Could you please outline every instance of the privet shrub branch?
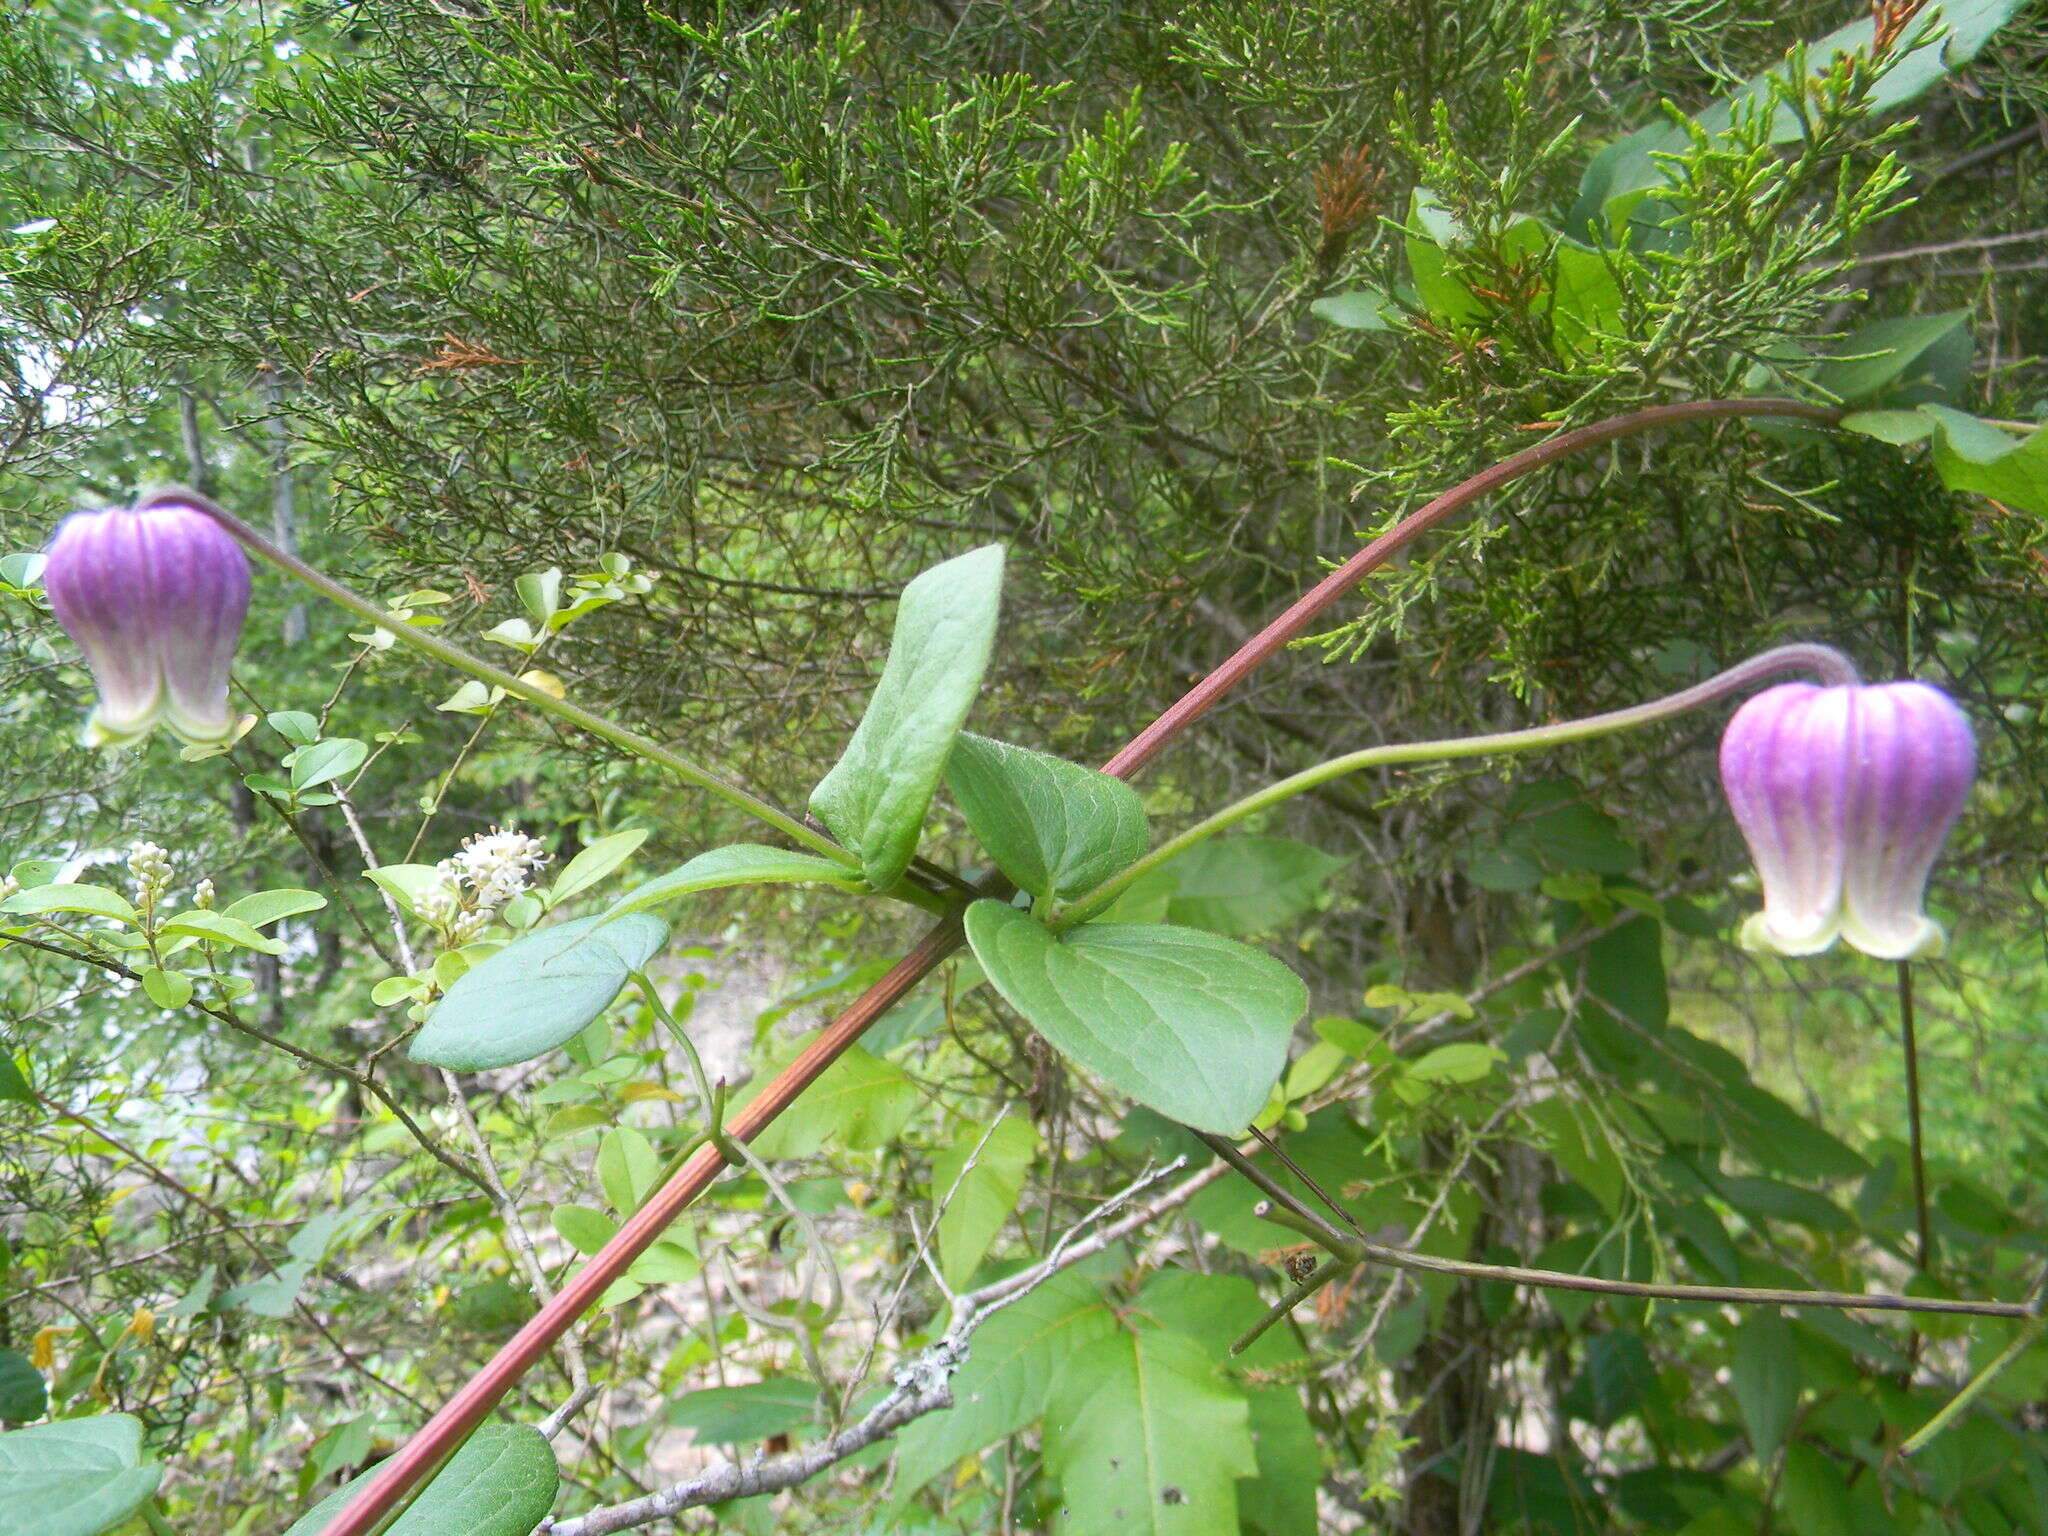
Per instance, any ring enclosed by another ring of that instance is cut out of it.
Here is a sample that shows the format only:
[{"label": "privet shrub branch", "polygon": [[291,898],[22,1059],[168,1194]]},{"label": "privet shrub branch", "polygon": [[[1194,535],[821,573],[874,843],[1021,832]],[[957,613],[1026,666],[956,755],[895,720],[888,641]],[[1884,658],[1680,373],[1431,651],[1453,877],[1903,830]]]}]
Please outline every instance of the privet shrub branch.
[{"label": "privet shrub branch", "polygon": [[[1919,1031],[2025,1003],[2038,967],[2010,910],[2040,897],[2012,839],[2037,826],[2038,563],[2048,458],[2027,407],[1995,303],[1868,315],[1869,238],[1915,217],[1915,187],[2039,145],[1996,135],[1930,179],[1909,158],[1929,96],[2028,107],[2044,22],[2017,4],[1888,4],[1804,46],[1671,9],[1655,25],[1729,91],[1682,111],[1596,7],[1431,7],[1419,20],[1197,8],[1166,18],[464,5],[276,17],[54,12],[0,45],[0,103],[41,152],[7,165],[18,220],[7,319],[19,422],[2,467],[18,484],[187,482],[109,495],[6,563],[23,841],[0,904],[11,991],[0,1113],[23,1149],[0,1222],[0,1501],[38,1533],[193,1528],[593,1535],[712,1507],[746,1529],[2040,1531],[2047,1506],[2040,1214],[2025,1183],[1929,1150],[1954,1137],[2037,1167],[2033,1129],[1928,1123]],[[1819,1024],[1885,1039],[1897,1100],[1798,1109],[1755,1080],[1770,1053]],[[751,1068],[707,1065],[695,1020],[724,969],[771,944],[810,975],[752,1029]],[[1572,78],[1645,92],[1641,123],[1593,127],[1563,99]],[[1682,987],[1760,1027],[1748,1064],[1672,1003]],[[493,664],[445,633],[503,586],[520,610],[477,634],[517,661]],[[1928,893],[1960,818],[1980,894]],[[1350,556],[1343,481],[1396,515]],[[829,648],[892,614],[877,676]],[[1272,175],[1287,137],[1328,152],[1304,189]],[[1384,100],[1346,83],[1375,52],[1401,64]],[[1262,630],[1240,615],[1280,604],[1322,558],[1336,567]],[[2021,1051],[1981,1091],[2037,1094]],[[670,1429],[734,1453],[677,1466]],[[1076,759],[1157,710],[1100,771]],[[830,1019],[800,1044],[776,1026],[805,1005]],[[650,841],[701,849],[650,875]],[[331,522],[300,516],[317,465]],[[56,725],[90,674],[85,727]]]}]

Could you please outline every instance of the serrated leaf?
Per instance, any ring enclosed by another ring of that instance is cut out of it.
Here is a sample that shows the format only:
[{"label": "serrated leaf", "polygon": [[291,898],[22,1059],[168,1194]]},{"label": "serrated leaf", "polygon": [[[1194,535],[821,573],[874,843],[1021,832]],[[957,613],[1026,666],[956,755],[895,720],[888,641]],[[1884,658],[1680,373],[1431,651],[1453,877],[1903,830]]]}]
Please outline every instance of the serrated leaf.
[{"label": "serrated leaf", "polygon": [[963,732],[957,736],[945,770],[948,787],[972,831],[1000,868],[1018,887],[1036,897],[1062,897],[1082,894],[1136,860],[1145,851],[1149,830],[1143,803],[1131,786],[1098,771],[1046,754]]},{"label": "serrated leaf", "polygon": [[933,1201],[943,1203],[936,1234],[941,1274],[954,1291],[964,1290],[984,1255],[1015,1209],[1030,1166],[1041,1146],[1038,1130],[1030,1120],[1014,1112],[991,1128],[970,1123],[949,1148],[934,1157],[932,1180]]},{"label": "serrated leaf", "polygon": [[969,1356],[952,1380],[954,1407],[911,1422],[898,1437],[897,1479],[893,1503],[900,1508],[928,1481],[963,1458],[1029,1425],[1044,1413],[1053,1382],[1068,1358],[1118,1331],[1116,1318],[1093,1283],[1082,1275],[1069,1270],[997,1312],[973,1334]]},{"label": "serrated leaf", "polygon": [[989,545],[938,565],[916,577],[903,591],[887,662],[862,719],[842,757],[811,794],[810,807],[841,842],[860,856],[864,875],[873,887],[886,890],[903,874],[914,851],[928,807],[956,735],[973,702],[992,647],[999,605],[1004,559],[1001,545]]},{"label": "serrated leaf", "polygon": [[283,945],[278,941],[267,937],[252,925],[219,911],[192,909],[175,915],[163,923],[161,931],[169,935],[189,936],[273,955],[283,954]]},{"label": "serrated leaf", "polygon": [[615,918],[589,917],[524,934],[462,975],[435,1006],[409,1048],[411,1059],[459,1071],[476,1071],[531,1060],[565,1043],[604,1012],[634,971],[645,965],[667,940],[667,924],[645,913]]},{"label": "serrated leaf", "polygon": [[1734,1334],[1731,1363],[1732,1386],[1754,1454],[1761,1464],[1767,1464],[1782,1443],[1798,1402],[1801,1372],[1793,1326],[1775,1312],[1755,1311],[1747,1315]]},{"label": "serrated leaf", "polygon": [[111,918],[130,925],[139,924],[139,914],[128,899],[110,888],[84,884],[58,883],[24,889],[0,902],[0,912],[34,915],[52,912],[73,912]]},{"label": "serrated leaf", "polygon": [[290,785],[295,792],[312,789],[351,774],[365,762],[370,751],[366,742],[348,738],[330,738],[299,749],[292,757],[290,768]]},{"label": "serrated leaf", "polygon": [[1227,934],[1249,935],[1273,932],[1312,910],[1325,882],[1348,861],[1291,839],[1265,836],[1213,838],[1175,857],[1162,867],[1176,882],[1165,914],[1170,922]]},{"label": "serrated leaf", "polygon": [[260,929],[285,918],[323,909],[327,906],[327,898],[318,892],[293,888],[281,888],[251,893],[237,899],[221,909],[222,915]]},{"label": "serrated leaf", "polygon": [[[554,1455],[545,1437],[531,1426],[485,1423],[470,1438],[386,1532],[390,1536],[528,1536],[551,1510],[560,1480]],[[317,1536],[380,1470],[373,1467],[322,1501],[291,1526],[284,1536]]]},{"label": "serrated leaf", "polygon": [[1307,989],[1287,966],[1257,950],[1211,933],[1168,925],[1087,925],[1058,937],[1014,907],[986,898],[970,907],[964,924],[977,959],[1001,995],[1056,1047],[1119,1091],[1173,1119],[1219,1134],[1238,1134],[1253,1120],[1284,1067],[1291,1027],[1307,1007]]},{"label": "serrated leaf", "polygon": [[816,855],[751,844],[739,844],[711,849],[619,898],[605,914],[607,921],[635,912],[642,912],[701,891],[744,884],[791,883],[818,883],[849,891],[864,891],[867,885],[859,874],[847,866]]},{"label": "serrated leaf", "polygon": [[649,829],[630,829],[602,837],[587,846],[572,858],[553,882],[552,895],[558,900],[572,896],[598,883],[624,864],[649,836]]},{"label": "serrated leaf", "polygon": [[108,1414],[33,1426],[0,1434],[0,1509],[8,1512],[9,1536],[94,1536],[123,1522],[156,1491],[163,1468],[141,1462],[142,1423],[127,1414]]},{"label": "serrated leaf", "polygon": [[814,1421],[821,1395],[815,1383],[799,1378],[785,1376],[733,1387],[716,1388],[690,1393],[669,1403],[663,1414],[671,1426],[691,1430],[699,1444],[741,1444],[757,1442],[798,1429]]},{"label": "serrated leaf", "polygon": [[1064,1536],[1224,1536],[1238,1531],[1237,1479],[1257,1475],[1257,1461],[1249,1427],[1249,1407],[1243,1393],[1223,1380],[1203,1346],[1177,1333],[1147,1330],[1134,1334],[1119,1332],[1072,1357],[1056,1384],[1043,1429],[1045,1465],[1061,1484],[1057,1530]]},{"label": "serrated leaf", "polygon": [[855,1045],[847,1050],[804,1093],[801,1111],[782,1115],[761,1132],[752,1144],[765,1159],[784,1160],[811,1156],[829,1141],[850,1150],[872,1150],[891,1143],[924,1099],[917,1087],[899,1068]]}]

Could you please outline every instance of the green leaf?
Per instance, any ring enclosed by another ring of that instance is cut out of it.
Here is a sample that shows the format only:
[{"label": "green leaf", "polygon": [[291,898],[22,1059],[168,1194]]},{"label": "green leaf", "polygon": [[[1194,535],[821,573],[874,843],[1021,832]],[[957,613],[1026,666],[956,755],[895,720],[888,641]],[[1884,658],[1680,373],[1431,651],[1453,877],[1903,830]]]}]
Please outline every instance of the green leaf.
[{"label": "green leaf", "polygon": [[996,1313],[972,1335],[970,1354],[953,1379],[954,1407],[911,1422],[898,1436],[897,1479],[893,1502],[899,1509],[927,1482],[962,1459],[1027,1426],[1045,1412],[1053,1382],[1069,1358],[1119,1331],[1116,1319],[1093,1282],[1071,1270],[1056,1277]]},{"label": "green leaf", "polygon": [[1173,1119],[1219,1134],[1237,1134],[1256,1116],[1284,1066],[1291,1028],[1306,1008],[1307,990],[1288,967],[1261,952],[1214,934],[1168,925],[1087,925],[1058,938],[1023,912],[986,898],[970,907],[964,924],[975,954],[998,992],[1058,1049],[1120,1091]]},{"label": "green leaf", "polygon": [[1709,1100],[1733,1147],[1758,1165],[1782,1173],[1810,1178],[1860,1178],[1871,1172],[1869,1162],[1835,1136],[1798,1113],[1781,1099],[1749,1082],[1718,1084]]},{"label": "green leaf", "polygon": [[933,1158],[932,1197],[943,1205],[936,1233],[941,1275],[953,1290],[963,1290],[1018,1203],[1027,1172],[1041,1145],[1038,1130],[1029,1119],[1013,1113],[990,1128],[971,1123],[953,1145]]},{"label": "green leaf", "polygon": [[318,740],[319,726],[317,716],[304,711],[276,711],[268,714],[265,719],[274,730],[298,747],[309,746]]},{"label": "green leaf", "polygon": [[1560,1406],[1568,1413],[1605,1430],[1639,1406],[1656,1381],[1656,1368],[1641,1338],[1630,1332],[1618,1331],[1594,1335],[1587,1341],[1585,1365],[1560,1398]]},{"label": "green leaf", "polygon": [[1386,293],[1374,287],[1325,296],[1310,304],[1310,312],[1327,323],[1348,330],[1385,331],[1391,329],[1390,322],[1399,318],[1399,310]]},{"label": "green leaf", "polygon": [[974,700],[991,651],[999,606],[1004,559],[1000,545],[988,545],[927,570],[908,584],[901,597],[888,662],[846,752],[811,794],[811,808],[840,841],[859,855],[869,884],[886,890],[903,874],[915,849],[926,812],[958,730]]},{"label": "green leaf", "polygon": [[1844,430],[1875,438],[1896,446],[1907,446],[1925,439],[1936,431],[1936,422],[1921,410],[1886,409],[1848,413],[1838,424]]},{"label": "green leaf", "polygon": [[1509,823],[1502,840],[1506,846],[1544,862],[1548,867],[1613,875],[1625,874],[1636,865],[1636,851],[1622,838],[1614,820],[1585,801],[1583,789],[1571,780],[1558,778],[1521,785],[1509,799],[1504,813]]},{"label": "green leaf", "polygon": [[[1874,114],[1906,103],[1975,56],[2018,7],[2019,0],[1946,0],[1926,7],[1908,27],[1909,39],[1931,18],[1947,23],[1947,35],[1898,59],[1872,87],[1867,103]],[[1625,136],[1597,153],[1589,163],[1566,228],[1573,235],[1597,237],[1605,232],[1599,215],[1605,210],[1611,218],[1618,198],[1663,186],[1669,178],[1656,153],[1684,153],[1691,143],[1684,126],[1662,121]],[[1695,121],[1711,136],[1728,133],[1739,107],[1769,102],[1772,76],[1784,79],[1783,65],[1768,75],[1760,75],[1700,113]],[[1807,45],[1808,69],[1825,68],[1837,52],[1867,54],[1875,31],[1867,15]],[[1776,103],[1770,127],[1770,142],[1786,144],[1803,136],[1805,129],[1799,115],[1783,101]]]},{"label": "green leaf", "polygon": [[577,1251],[587,1257],[596,1255],[617,1232],[619,1224],[598,1210],[578,1205],[557,1205],[550,1211],[550,1220],[557,1233]]},{"label": "green leaf", "polygon": [[1245,1395],[1224,1381],[1203,1346],[1177,1333],[1147,1330],[1134,1334],[1119,1332],[1074,1355],[1055,1385],[1043,1428],[1045,1466],[1060,1482],[1061,1536],[1233,1536],[1238,1529],[1237,1479],[1258,1474]]},{"label": "green leaf", "polygon": [[1457,1042],[1435,1048],[1406,1065],[1406,1073],[1412,1079],[1430,1083],[1467,1084],[1479,1081],[1490,1075],[1494,1066],[1506,1058],[1496,1047],[1474,1042]]},{"label": "green leaf", "polygon": [[283,944],[264,935],[252,925],[219,911],[192,909],[174,915],[163,924],[161,931],[169,935],[188,936],[273,955],[283,953]]},{"label": "green leaf", "polygon": [[1835,356],[1820,364],[1812,374],[1815,383],[1848,404],[1873,398],[1908,374],[1927,352],[1969,321],[1968,309],[1880,320],[1851,334],[1835,348]]},{"label": "green leaf", "polygon": [[564,573],[558,566],[540,572],[524,574],[515,579],[515,590],[533,623],[544,627],[560,607],[560,594]]},{"label": "green leaf", "polygon": [[[531,1426],[485,1423],[476,1432],[386,1532],[392,1536],[528,1536],[552,1509],[559,1481],[554,1455],[545,1437]],[[374,1467],[329,1496],[293,1524],[284,1536],[317,1536],[380,1470]]]},{"label": "green leaf", "polygon": [[2029,513],[2048,516],[2048,429],[2037,430],[2024,440],[2015,439],[1997,427],[1972,416],[1930,402],[1919,409],[1935,420],[1938,428],[1932,459],[1943,483],[1952,489],[1983,495]]},{"label": "green leaf", "polygon": [[0,1101],[10,1101],[34,1106],[39,1103],[32,1087],[18,1065],[11,1049],[4,1040],[0,1038]]},{"label": "green leaf", "polygon": [[1299,842],[1279,837],[1255,836],[1210,839],[1173,858],[1163,867],[1176,881],[1167,911],[1167,921],[1221,933],[1247,935],[1274,932],[1312,909],[1323,885],[1346,861]]},{"label": "green leaf", "polygon": [[609,1131],[600,1142],[596,1166],[601,1185],[612,1208],[622,1217],[630,1216],[644,1201],[660,1175],[662,1160],[642,1132],[623,1126]]},{"label": "green leaf", "polygon": [[7,1512],[9,1536],[94,1536],[122,1523],[157,1490],[163,1468],[141,1462],[141,1421],[125,1414],[108,1414],[39,1425],[0,1434],[0,1509]]},{"label": "green leaf", "polygon": [[1760,1464],[1767,1464],[1782,1443],[1798,1401],[1801,1377],[1798,1350],[1792,1325],[1774,1311],[1752,1311],[1735,1330],[1731,1361],[1731,1383],[1752,1449]]},{"label": "green leaf", "polygon": [[146,995],[160,1008],[169,1009],[181,1008],[190,1001],[194,991],[194,984],[191,977],[182,972],[165,970],[151,965],[141,973],[140,981]]},{"label": "green leaf", "polygon": [[962,732],[957,736],[946,769],[947,784],[973,832],[1006,876],[1033,897],[1064,897],[1083,893],[1135,861],[1145,851],[1149,830],[1142,802],[1131,786],[1098,771],[1046,754]]},{"label": "green leaf", "polygon": [[0,912],[35,914],[54,912],[74,912],[111,918],[131,926],[139,923],[139,914],[127,898],[109,888],[82,884],[58,883],[24,889],[0,902]]},{"label": "green leaf", "polygon": [[1732,1208],[1751,1218],[1790,1221],[1818,1232],[1846,1234],[1855,1231],[1855,1224],[1841,1208],[1814,1191],[1769,1178],[1750,1176],[1721,1176],[1713,1179],[1713,1186]]},{"label": "green leaf", "polygon": [[0,1420],[21,1423],[41,1418],[47,1409],[47,1389],[42,1375],[26,1357],[12,1350],[0,1349]]},{"label": "green leaf", "polygon": [[553,882],[552,895],[559,900],[576,894],[596,884],[624,864],[649,835],[649,829],[624,830],[601,838],[587,846],[570,860]]},{"label": "green leaf", "polygon": [[222,915],[258,929],[285,918],[323,909],[327,906],[327,898],[320,893],[302,889],[282,888],[251,893],[237,899],[221,909]]},{"label": "green leaf", "polygon": [[804,1093],[801,1110],[778,1117],[752,1143],[765,1159],[782,1160],[811,1156],[830,1140],[850,1150],[873,1150],[890,1144],[924,1099],[916,1085],[899,1068],[856,1046],[850,1048]]},{"label": "green leaf", "polygon": [[291,756],[290,783],[294,791],[308,790],[351,774],[362,765],[369,755],[368,745],[363,741],[347,738],[331,738],[300,749]]},{"label": "green leaf", "polygon": [[1625,308],[1623,296],[1609,257],[1572,241],[1561,240],[1554,255],[1551,316],[1554,335],[1560,348],[1570,354],[1600,356],[1624,333]]},{"label": "green leaf", "polygon": [[[1300,1388],[1290,1381],[1248,1391],[1249,1425],[1259,1466],[1256,1477],[1239,1481],[1238,1496],[1244,1521],[1271,1536],[1317,1536],[1316,1491],[1325,1472],[1321,1445],[1303,1407]],[[1266,1302],[1247,1279],[1168,1268],[1150,1277],[1131,1309],[1135,1318],[1195,1341],[1218,1366],[1274,1367],[1302,1359],[1306,1353],[1288,1328],[1271,1328],[1241,1356],[1229,1356],[1228,1347],[1266,1313]]]},{"label": "green leaf", "polygon": [[605,1011],[630,976],[660,950],[667,938],[667,924],[645,913],[616,918],[588,917],[525,934],[463,974],[434,1008],[408,1050],[411,1059],[459,1071],[476,1071],[530,1060],[568,1041]]},{"label": "green leaf", "polygon": [[730,1445],[756,1442],[799,1429],[815,1421],[820,1398],[819,1388],[811,1381],[785,1376],[739,1386],[710,1389],[688,1394],[668,1404],[664,1415],[671,1426],[691,1430],[697,1443]]},{"label": "green leaf", "polygon": [[407,912],[415,912],[418,898],[422,893],[436,888],[444,882],[443,872],[436,865],[420,864],[398,864],[370,868],[364,872],[370,881],[398,901]]},{"label": "green leaf", "polygon": [[712,849],[621,897],[604,915],[607,921],[632,913],[643,912],[696,892],[735,885],[775,883],[819,883],[854,892],[866,889],[865,881],[847,866],[819,856],[752,844],[739,844]]}]

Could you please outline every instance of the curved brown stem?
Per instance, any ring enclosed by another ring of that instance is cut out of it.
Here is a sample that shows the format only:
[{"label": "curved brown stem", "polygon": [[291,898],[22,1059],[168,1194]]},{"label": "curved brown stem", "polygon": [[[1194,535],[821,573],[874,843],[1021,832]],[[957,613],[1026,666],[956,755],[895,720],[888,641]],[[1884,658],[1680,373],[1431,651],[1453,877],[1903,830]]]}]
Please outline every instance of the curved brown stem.
[{"label": "curved brown stem", "polygon": [[[1270,656],[1294,640],[1330,605],[1425,532],[1504,484],[1572,454],[1656,427],[1700,420],[1750,416],[1794,417],[1833,425],[1842,412],[1788,398],[1698,400],[1640,410],[1564,433],[1503,460],[1423,505],[1337,567],[1143,730],[1104,765],[1103,772],[1128,779]],[[649,1245],[730,1165],[709,1143],[696,1153],[556,1296],[380,1468],[379,1474],[328,1524],[321,1536],[374,1536],[454,1453],[517,1381]],[[729,1134],[749,1142],[830,1066],[870,1025],[963,942],[958,919],[949,917],[934,927],[777,1076],[728,1126]]]}]

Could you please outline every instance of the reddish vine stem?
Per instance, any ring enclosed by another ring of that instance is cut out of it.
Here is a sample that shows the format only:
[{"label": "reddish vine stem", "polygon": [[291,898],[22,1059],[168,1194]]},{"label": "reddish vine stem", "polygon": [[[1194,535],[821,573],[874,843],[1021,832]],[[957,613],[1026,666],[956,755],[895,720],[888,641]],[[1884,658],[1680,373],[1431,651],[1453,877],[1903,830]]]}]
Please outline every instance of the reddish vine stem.
[{"label": "reddish vine stem", "polygon": [[[1460,483],[1416,510],[1331,572],[1152,722],[1104,765],[1104,772],[1127,780],[1265,660],[1300,636],[1316,618],[1373,571],[1442,521],[1516,478],[1584,450],[1663,425],[1744,416],[1797,417],[1828,425],[1840,421],[1840,411],[1787,398],[1695,400],[1645,409],[1578,428],[1521,451]],[[729,1165],[721,1153],[708,1142],[622,1227],[595,1257],[379,1469],[378,1475],[329,1523],[321,1536],[376,1536],[462,1444],[517,1381]],[[885,1012],[964,941],[957,916],[937,924],[729,1122],[726,1134],[749,1142],[779,1115]]]}]

